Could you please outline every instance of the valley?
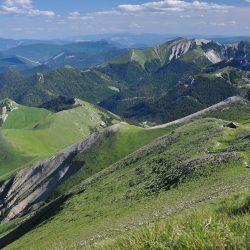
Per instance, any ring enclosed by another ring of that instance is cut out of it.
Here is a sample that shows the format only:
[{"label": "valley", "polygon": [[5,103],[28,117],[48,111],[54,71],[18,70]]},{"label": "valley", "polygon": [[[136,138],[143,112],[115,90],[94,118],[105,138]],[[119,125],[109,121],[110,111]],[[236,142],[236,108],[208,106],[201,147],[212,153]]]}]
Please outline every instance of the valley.
[{"label": "valley", "polygon": [[5,100],[1,105],[9,110],[10,105],[14,105],[13,111],[7,112],[8,116],[0,128],[1,142],[1,146],[4,148],[1,150],[0,167],[0,176],[12,174],[12,172],[23,167],[47,156],[51,156],[60,150],[75,142],[88,136],[96,129],[108,126],[114,121],[119,121],[120,118],[108,112],[101,110],[93,105],[77,99],[78,104],[71,109],[55,113],[45,109],[22,106],[10,100]]}]

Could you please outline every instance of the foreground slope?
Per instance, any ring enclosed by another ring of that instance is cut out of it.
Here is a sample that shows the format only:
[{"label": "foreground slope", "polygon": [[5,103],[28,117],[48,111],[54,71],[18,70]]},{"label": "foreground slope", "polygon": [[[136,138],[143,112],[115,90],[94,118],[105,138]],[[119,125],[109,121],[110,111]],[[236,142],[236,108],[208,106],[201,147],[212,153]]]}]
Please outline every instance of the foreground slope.
[{"label": "foreground slope", "polygon": [[[62,184],[50,198],[50,203],[46,204],[34,214],[20,222],[18,218],[14,221],[1,225],[2,238],[1,243],[9,237],[7,233],[17,227],[15,233],[19,233],[19,237],[25,233],[27,234],[9,246],[9,249],[32,248],[85,248],[90,244],[96,243],[103,239],[112,238],[136,227],[140,224],[156,220],[159,216],[162,220],[167,217],[176,213],[182,213],[185,209],[199,206],[209,201],[236,191],[249,189],[249,181],[250,173],[247,167],[250,159],[249,142],[250,127],[249,120],[250,109],[249,102],[244,99],[204,114],[204,118],[189,121],[162,129],[139,129],[140,136],[131,136],[127,141],[119,140],[117,136],[124,130],[119,129],[117,133],[104,133],[103,138],[86,151],[77,155],[72,162],[84,162],[82,170]],[[157,130],[162,136],[137,151],[136,148],[145,145],[146,141],[139,143],[131,154],[127,148],[136,144],[143,134],[156,133]],[[20,231],[19,223],[26,225],[37,225],[31,232]],[[110,154],[109,147],[113,148],[111,142],[117,142],[117,154]],[[234,116],[235,129],[228,124]],[[124,124],[125,130],[129,131],[129,126]],[[223,118],[219,116],[223,109]],[[127,155],[124,159],[117,159]],[[102,165],[99,170],[98,164]]]},{"label": "foreground slope", "polygon": [[245,192],[237,192],[230,196],[222,199],[220,201],[207,206],[202,206],[201,208],[185,212],[179,215],[178,214],[166,220],[157,219],[156,223],[149,223],[139,227],[138,229],[128,233],[124,233],[115,239],[110,239],[104,240],[86,249],[128,250],[133,249],[209,249],[249,249],[250,245],[250,194],[246,190]]}]

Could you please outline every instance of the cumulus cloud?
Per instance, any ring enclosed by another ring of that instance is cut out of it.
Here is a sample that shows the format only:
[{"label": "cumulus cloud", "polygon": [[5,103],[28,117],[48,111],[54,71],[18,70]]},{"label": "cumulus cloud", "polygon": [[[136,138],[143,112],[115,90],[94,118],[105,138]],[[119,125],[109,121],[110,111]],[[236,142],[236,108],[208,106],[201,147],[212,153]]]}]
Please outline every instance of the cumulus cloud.
[{"label": "cumulus cloud", "polygon": [[0,8],[0,9],[2,13],[13,14],[24,14],[32,16],[46,16],[51,17],[55,15],[56,14],[52,11],[46,10],[41,10],[33,8],[33,5],[32,0],[6,0]]},{"label": "cumulus cloud", "polygon": [[119,5],[117,8],[118,10],[126,12],[152,12],[161,13],[173,11],[174,12],[179,12],[187,10],[204,10],[225,11],[234,7],[232,6],[205,2],[203,1],[197,1],[190,2],[179,0],[163,0],[161,1],[151,2],[140,4],[132,5],[134,4],[129,4]]},{"label": "cumulus cloud", "polygon": [[108,11],[103,11],[85,14],[82,14],[78,12],[73,12],[69,13],[68,18],[76,20],[82,20],[93,19],[98,16],[109,16],[130,15],[141,15],[150,13],[151,14],[157,13],[161,14],[168,13],[175,13],[189,11],[207,11],[224,12],[230,9],[234,8],[234,6],[222,4],[219,4],[196,0],[192,2],[188,2],[183,0],[162,0],[140,4],[124,4],[120,5],[113,9]]}]

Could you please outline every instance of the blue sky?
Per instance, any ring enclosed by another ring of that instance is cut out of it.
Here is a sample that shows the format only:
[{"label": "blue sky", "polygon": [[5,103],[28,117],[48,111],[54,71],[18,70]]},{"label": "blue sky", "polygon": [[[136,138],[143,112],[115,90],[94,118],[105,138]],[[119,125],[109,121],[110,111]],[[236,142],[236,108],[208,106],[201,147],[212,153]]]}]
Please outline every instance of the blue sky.
[{"label": "blue sky", "polygon": [[79,0],[0,0],[0,36],[12,38],[34,38],[45,39],[69,37],[90,34],[95,34],[129,32],[136,33],[152,33],[190,35],[194,34],[209,35],[250,35],[250,0],[187,0]]}]

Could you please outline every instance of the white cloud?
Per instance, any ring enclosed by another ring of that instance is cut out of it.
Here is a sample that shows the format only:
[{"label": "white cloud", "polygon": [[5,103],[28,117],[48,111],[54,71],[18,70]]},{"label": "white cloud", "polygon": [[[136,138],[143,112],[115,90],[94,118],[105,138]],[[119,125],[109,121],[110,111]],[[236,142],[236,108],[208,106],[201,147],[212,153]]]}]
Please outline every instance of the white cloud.
[{"label": "white cloud", "polygon": [[232,8],[234,6],[211,3],[196,0],[192,2],[190,2],[179,0],[163,0],[155,2],[150,2],[138,5],[129,4],[119,5],[117,9],[123,12],[154,12],[158,13],[165,12],[178,12],[188,10],[204,10],[225,11]]},{"label": "white cloud", "polygon": [[93,19],[93,17],[88,15],[82,15],[77,11],[73,12],[70,12],[68,16],[68,19],[75,20],[86,20]]},{"label": "white cloud", "polygon": [[51,17],[55,15],[55,14],[53,11],[43,10],[34,9],[33,6],[32,0],[6,0],[0,8],[0,9],[2,13],[13,14],[23,14],[33,16],[46,16]]},{"label": "white cloud", "polygon": [[[157,1],[140,4],[126,4],[120,5],[113,9],[108,11],[103,11],[91,13],[83,14],[79,13],[78,11],[69,13],[68,19],[79,20],[84,20],[93,19],[98,16],[111,16],[132,15],[157,14],[174,13],[192,11],[209,11],[207,10],[218,12],[224,12],[230,9],[234,8],[234,6],[211,3],[196,0],[192,2],[189,2],[181,0],[160,0],[162,1]],[[188,13],[186,16],[190,16]],[[181,15],[184,16],[186,15]]]}]

